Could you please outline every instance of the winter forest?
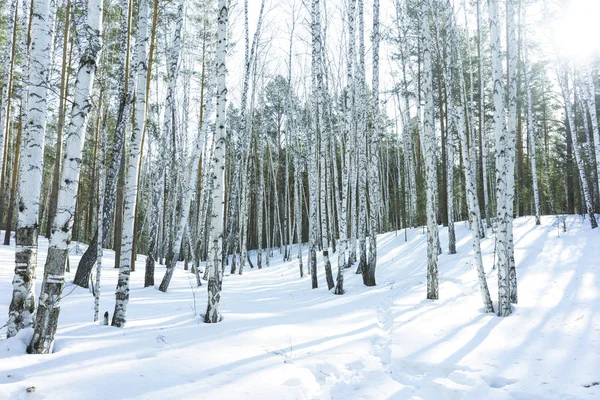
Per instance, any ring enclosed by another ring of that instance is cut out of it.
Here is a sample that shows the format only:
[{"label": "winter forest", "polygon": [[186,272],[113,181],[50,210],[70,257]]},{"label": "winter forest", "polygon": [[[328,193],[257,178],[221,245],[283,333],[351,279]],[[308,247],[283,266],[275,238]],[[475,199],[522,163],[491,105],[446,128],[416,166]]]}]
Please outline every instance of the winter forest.
[{"label": "winter forest", "polygon": [[0,263],[0,399],[587,399],[600,395],[600,119],[600,4],[595,0],[0,0]]}]

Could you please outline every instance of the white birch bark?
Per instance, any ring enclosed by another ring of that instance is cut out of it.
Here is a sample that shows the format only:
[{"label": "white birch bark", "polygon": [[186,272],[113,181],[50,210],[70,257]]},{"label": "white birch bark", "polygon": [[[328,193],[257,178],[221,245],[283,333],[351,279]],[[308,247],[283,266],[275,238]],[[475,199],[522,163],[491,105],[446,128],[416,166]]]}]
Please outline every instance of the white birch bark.
[{"label": "white birch bark", "polygon": [[379,24],[379,15],[380,9],[379,0],[374,0],[373,5],[372,60],[373,64],[372,105],[373,109],[372,118],[372,125],[370,133],[370,156],[368,161],[369,197],[370,202],[369,215],[370,226],[369,237],[369,255],[368,261],[365,267],[362,271],[363,283],[367,286],[375,286],[376,283],[375,274],[377,262],[377,234],[379,230],[380,208],[379,165],[379,137],[382,129],[381,127],[379,111],[379,45],[380,41]]},{"label": "white birch bark", "polygon": [[119,5],[121,12],[121,29],[119,33],[119,64],[117,72],[118,99],[117,114],[117,119],[111,152],[111,157],[107,171],[105,193],[105,204],[103,226],[103,237],[98,237],[97,232],[90,245],[80,260],[73,283],[85,288],[89,287],[89,278],[97,256],[97,240],[104,242],[110,235],[114,217],[118,175],[122,156],[122,149],[125,138],[125,131],[129,121],[130,97],[130,90],[127,84],[129,78],[126,73],[129,57],[129,21],[130,17],[129,0],[119,0]]},{"label": "white birch bark", "polygon": [[213,206],[210,221],[210,255],[206,265],[209,270],[207,311],[205,315],[205,323],[218,323],[221,319],[220,300],[223,275],[221,265],[224,229],[223,225],[224,207],[224,180],[226,133],[226,104],[227,96],[226,73],[227,38],[228,4],[226,0],[219,0],[218,7],[218,39],[216,53],[216,74],[217,78],[216,95],[216,122],[215,147],[212,159],[213,169],[211,178],[213,182],[212,195]]},{"label": "white birch bark", "polygon": [[[523,77],[526,90],[527,118],[527,131],[529,146],[530,159],[531,165],[532,183],[534,198],[534,205],[536,225],[542,224],[540,220],[541,212],[539,194],[536,158],[536,139],[534,131],[533,118],[532,93],[530,83],[530,73],[529,58],[526,51],[522,51],[523,67]],[[527,42],[524,38],[524,46]]]},{"label": "white birch bark", "polygon": [[497,213],[498,229],[496,235],[496,245],[498,257],[497,261],[498,271],[498,294],[499,298],[498,309],[498,316],[509,316],[512,312],[509,294],[510,247],[509,240],[509,219],[507,202],[509,201],[507,196],[509,175],[508,168],[508,155],[510,142],[507,134],[503,76],[502,59],[500,40],[500,26],[498,12],[498,0],[488,0],[488,4],[490,27],[490,44],[492,60],[493,86],[494,118],[496,149],[496,175]]},{"label": "white birch bark", "polygon": [[319,64],[321,51],[320,6],[319,0],[312,0],[311,17],[312,54],[311,65],[311,123],[309,141],[307,145],[309,153],[309,166],[308,177],[310,190],[309,195],[309,259],[312,287],[313,289],[318,287],[317,270],[318,224],[318,198],[319,194],[318,189],[318,160],[317,156],[318,146],[315,145],[318,141],[320,95],[321,69]]},{"label": "white birch bark", "polygon": [[9,115],[9,102],[8,98],[11,96],[14,66],[13,56],[15,55],[17,37],[18,9],[18,1],[13,0],[10,4],[8,20],[9,31],[7,33],[7,40],[3,48],[3,53],[4,57],[2,61],[3,81],[3,85],[0,92],[0,101],[3,103],[0,112],[0,171],[3,170],[4,141],[7,134],[7,118]]},{"label": "white birch bark", "polygon": [[571,133],[573,148],[580,177],[580,181],[586,210],[590,219],[591,228],[594,229],[598,226],[593,208],[587,176],[580,149],[579,142],[577,135],[574,114],[572,109],[568,75],[567,68],[564,63],[557,65],[557,72],[559,84],[562,92],[568,125]]},{"label": "white birch bark", "polygon": [[135,108],[132,134],[129,141],[128,152],[125,162],[126,162],[123,202],[123,223],[121,235],[121,248],[119,268],[119,278],[117,286],[115,311],[113,315],[113,325],[122,327],[126,320],[126,309],[129,292],[129,280],[133,256],[132,252],[135,216],[135,209],[138,193],[138,180],[142,139],[145,127],[146,111],[146,84],[148,69],[147,51],[148,31],[149,0],[141,0],[138,17],[138,28],[135,51],[137,63],[134,67],[136,73]]},{"label": "white birch bark", "polygon": [[429,16],[430,7],[427,1],[422,1],[420,7],[420,22],[421,36],[424,40],[422,48],[423,68],[422,75],[423,80],[422,87],[425,103],[423,126],[421,133],[421,141],[425,160],[426,180],[427,247],[427,299],[438,299],[438,246],[439,236],[437,223],[436,190],[437,181],[436,170],[434,118],[433,85],[432,75],[431,44]]},{"label": "white birch bark", "polygon": [[195,141],[194,148],[192,152],[192,156],[184,173],[184,178],[182,198],[182,209],[177,226],[176,236],[174,240],[173,255],[170,265],[168,265],[163,280],[160,285],[159,290],[166,292],[167,290],[179,257],[183,243],[183,238],[189,216],[193,194],[196,190],[199,162],[203,147],[210,125],[210,117],[212,113],[212,102],[214,94],[214,85],[211,84],[208,89],[206,99],[206,107],[203,124],[198,136]]},{"label": "white birch bark", "polygon": [[52,226],[51,235],[37,314],[34,334],[28,349],[28,353],[46,354],[52,352],[60,309],[60,304],[64,282],[64,271],[69,252],[68,247],[71,236],[79,183],[79,174],[81,165],[87,118],[92,105],[90,97],[99,54],[102,47],[101,37],[102,21],[102,0],[91,0],[88,4],[87,22],[85,29],[87,45],[81,57],[74,89],[74,96],[70,121],[66,129],[66,138],[64,159],[61,174],[61,185],[58,193],[57,210]]},{"label": "white birch bark", "polygon": [[482,48],[483,40],[483,28],[482,30],[483,21],[482,0],[477,0],[477,24],[478,42],[477,40],[479,64],[478,62],[479,84],[479,108],[480,112],[479,119],[480,141],[481,166],[481,183],[483,187],[484,201],[483,209],[488,228],[491,227],[490,214],[488,207],[491,207],[491,203],[489,199],[487,180],[488,175],[487,168],[487,156],[486,152],[487,146],[487,140],[485,130],[485,93],[484,88],[485,84],[484,67],[484,61]]},{"label": "white birch bark", "polygon": [[[104,130],[101,130],[99,137],[100,142],[98,145],[98,159],[97,164],[99,169],[98,174],[98,207],[97,211],[98,231],[99,237],[102,237],[102,225],[103,215],[104,199],[103,194],[104,194],[106,174],[105,172],[106,168],[105,163],[106,140]],[[97,241],[96,281],[94,295],[94,322],[97,322],[99,318],[100,296],[101,292],[101,276],[103,256],[103,252],[102,241]]]},{"label": "white birch bark", "polygon": [[355,123],[354,118],[354,68],[355,26],[356,0],[350,0],[348,10],[348,38],[347,61],[347,85],[345,97],[345,126],[346,136],[344,154],[341,161],[342,191],[339,214],[339,224],[338,259],[338,270],[336,282],[335,294],[343,294],[344,270],[347,266],[346,259],[346,254],[348,246],[348,194],[350,182],[349,169],[351,161],[351,139],[353,135]]},{"label": "white birch bark", "polygon": [[589,68],[583,68],[583,76],[582,83],[586,106],[590,116],[592,125],[592,130],[594,145],[594,151],[596,163],[597,180],[596,184],[600,189],[600,130],[598,124],[598,118],[596,109],[595,94],[595,86]]},{"label": "white birch bark", "polygon": [[15,274],[13,280],[13,292],[7,324],[7,337],[15,336],[19,330],[34,326],[35,300],[35,271],[37,263],[38,218],[43,172],[44,141],[46,125],[47,93],[53,32],[52,11],[48,0],[34,0],[31,27],[31,50],[27,71],[24,120],[18,176],[18,208],[16,233]]},{"label": "white birch bark", "polygon": [[366,88],[365,65],[364,15],[364,0],[358,0],[358,36],[359,40],[358,61],[356,72],[357,78],[357,87],[355,93],[357,104],[357,144],[356,148],[358,152],[357,165],[356,163],[357,174],[358,219],[357,230],[359,253],[359,264],[356,272],[360,273],[367,268],[366,240],[367,218],[367,123],[366,100],[367,92]]},{"label": "white birch bark", "polygon": [[506,210],[508,234],[509,258],[510,267],[509,272],[509,294],[511,303],[515,304],[518,302],[517,289],[517,280],[514,256],[513,223],[513,213],[515,198],[514,180],[515,154],[517,138],[517,77],[518,73],[517,69],[518,51],[515,17],[518,11],[516,5],[517,0],[507,0],[506,4],[507,8],[507,15],[508,67],[508,120],[507,143],[508,146],[506,155],[507,165],[507,173]]}]

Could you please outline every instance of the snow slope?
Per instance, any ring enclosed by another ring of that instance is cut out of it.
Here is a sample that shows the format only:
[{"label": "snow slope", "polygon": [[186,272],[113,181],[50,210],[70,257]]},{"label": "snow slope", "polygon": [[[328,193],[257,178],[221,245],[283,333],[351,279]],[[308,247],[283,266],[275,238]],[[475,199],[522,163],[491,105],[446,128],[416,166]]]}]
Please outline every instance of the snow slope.
[{"label": "snow slope", "polygon": [[[519,303],[513,315],[503,319],[484,313],[471,256],[470,235],[465,223],[457,224],[457,255],[440,255],[440,301],[425,300],[426,239],[421,229],[403,231],[379,236],[378,286],[367,289],[353,270],[346,270],[346,294],[338,297],[327,291],[322,270],[319,276],[320,289],[310,290],[310,278],[299,279],[297,262],[283,263],[277,250],[268,270],[246,270],[243,275],[225,277],[223,298],[224,321],[214,325],[201,323],[206,301],[206,286],[194,289],[194,276],[180,268],[176,271],[168,294],[143,286],[144,257],[139,257],[131,281],[132,286],[127,327],[122,329],[93,324],[93,297],[87,289],[66,285],[54,354],[37,356],[24,354],[28,331],[16,338],[0,340],[0,399],[430,399],[588,399],[600,397],[600,386],[584,387],[600,380],[600,234],[578,216],[569,216],[566,233],[557,227],[555,217],[543,217],[542,226],[535,226],[533,217],[515,219],[515,253],[519,282]],[[14,247],[0,247],[0,326],[4,325],[10,302]],[[113,311],[117,273],[113,267],[114,253],[106,250],[100,311]],[[497,298],[497,276],[492,269],[494,240],[486,239],[482,245],[492,298]],[[37,273],[39,290],[48,241],[42,239]],[[447,231],[441,228],[442,247],[447,248]],[[74,269],[80,256],[73,254],[70,261]],[[165,270],[162,266],[157,271],[158,282]],[[37,389],[32,394],[25,391],[32,385]]]}]

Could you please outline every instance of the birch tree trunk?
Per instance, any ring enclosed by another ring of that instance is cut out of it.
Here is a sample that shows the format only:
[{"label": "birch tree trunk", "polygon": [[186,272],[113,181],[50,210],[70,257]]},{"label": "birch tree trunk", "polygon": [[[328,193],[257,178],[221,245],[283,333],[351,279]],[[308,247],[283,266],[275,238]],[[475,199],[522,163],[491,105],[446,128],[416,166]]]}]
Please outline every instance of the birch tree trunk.
[{"label": "birch tree trunk", "polygon": [[135,51],[137,63],[134,67],[136,78],[135,109],[133,119],[133,129],[129,143],[127,156],[125,160],[125,170],[123,204],[123,223],[121,232],[115,231],[115,235],[121,234],[121,246],[119,268],[119,276],[116,291],[116,300],[112,326],[122,327],[126,321],[126,311],[129,295],[129,281],[133,257],[132,252],[134,229],[135,209],[138,193],[138,178],[141,153],[141,146],[143,134],[145,128],[146,110],[146,84],[148,69],[147,53],[148,31],[149,0],[141,0],[138,18],[138,28]]},{"label": "birch tree trunk", "polygon": [[102,21],[102,0],[91,0],[88,4],[88,12],[85,30],[87,45],[81,57],[74,90],[74,96],[70,122],[66,130],[66,140],[65,153],[61,175],[61,184],[58,193],[56,216],[54,220],[44,272],[44,276],[37,314],[34,334],[27,353],[47,354],[52,352],[60,309],[60,304],[64,282],[64,271],[69,252],[68,248],[72,230],[79,183],[79,174],[81,165],[87,118],[92,105],[90,98],[91,91],[99,54],[102,47],[101,37]]},{"label": "birch tree trunk", "polygon": [[379,217],[380,201],[379,178],[379,136],[381,131],[379,109],[379,44],[380,40],[379,25],[379,0],[373,0],[373,28],[372,39],[373,45],[372,52],[373,64],[372,105],[373,109],[372,122],[372,128],[370,134],[370,156],[368,162],[369,194],[370,206],[369,213],[370,226],[369,239],[369,255],[368,262],[362,272],[363,282],[366,286],[376,286],[375,272],[377,263],[377,234],[379,230]]},{"label": "birch tree trunk", "polygon": [[224,181],[226,134],[226,104],[227,96],[226,71],[228,4],[226,0],[219,0],[218,7],[218,39],[216,53],[216,74],[217,78],[216,97],[216,122],[215,149],[213,155],[213,169],[211,178],[213,182],[212,195],[213,206],[210,221],[210,255],[206,265],[209,270],[207,311],[205,317],[205,323],[218,323],[221,319],[220,302],[223,274],[221,266],[224,228],[223,224],[225,192]]},{"label": "birch tree trunk", "polygon": [[515,16],[517,12],[516,2],[520,0],[507,0],[506,4],[507,8],[508,73],[508,82],[509,86],[508,95],[508,113],[507,152],[505,156],[507,163],[507,190],[505,194],[506,198],[505,203],[507,220],[509,261],[510,265],[509,274],[509,295],[511,303],[515,304],[518,302],[517,289],[517,280],[514,256],[513,223],[513,213],[515,198],[515,189],[514,185],[515,177],[514,171],[515,167],[515,155],[517,139],[517,85],[518,73],[517,68],[518,52]]},{"label": "birch tree trunk", "polygon": [[507,212],[509,197],[507,196],[509,175],[508,166],[509,162],[508,157],[510,143],[507,133],[505,118],[506,119],[501,46],[500,41],[500,26],[498,14],[498,0],[488,0],[488,4],[490,27],[490,43],[492,62],[493,86],[494,118],[496,149],[496,188],[498,229],[496,235],[496,240],[498,276],[498,316],[507,316],[512,313],[509,292],[510,251],[509,218],[513,218]]},{"label": "birch tree trunk", "polygon": [[320,6],[319,0],[312,0],[312,7],[311,12],[312,20],[311,25],[312,47],[311,76],[311,122],[309,142],[307,147],[309,152],[309,168],[308,175],[310,192],[309,197],[309,227],[310,231],[309,238],[309,259],[312,287],[313,289],[318,287],[317,270],[318,224],[318,198],[319,194],[318,189],[318,158],[317,156],[318,148],[317,144],[319,135],[319,112],[320,100],[321,66],[319,66],[321,50]]},{"label": "birch tree trunk", "polygon": [[593,80],[589,70],[589,68],[583,68],[583,89],[585,100],[590,117],[592,126],[592,130],[594,146],[594,151],[596,163],[597,180],[596,184],[600,189],[600,130],[598,124],[598,118],[596,109],[595,94],[595,88]]},{"label": "birch tree trunk", "polygon": [[31,29],[31,52],[27,72],[25,95],[26,101],[25,118],[18,175],[18,210],[16,234],[15,273],[13,280],[13,292],[7,324],[7,337],[15,336],[19,330],[30,327],[34,324],[35,302],[35,270],[37,265],[38,217],[43,171],[43,154],[46,125],[47,94],[53,29],[52,15],[49,0],[34,0],[32,4]]},{"label": "birch tree trunk", "polygon": [[352,140],[355,125],[354,118],[354,58],[355,36],[354,30],[356,7],[356,0],[350,0],[348,11],[348,38],[347,61],[347,85],[345,97],[345,128],[346,134],[344,154],[341,161],[342,191],[339,214],[339,226],[340,236],[338,250],[338,270],[336,282],[335,294],[343,294],[344,270],[346,267],[346,255],[348,244],[347,207],[348,203],[349,177],[349,168],[351,161],[351,138]]},{"label": "birch tree trunk", "polygon": [[[541,211],[539,195],[538,182],[536,159],[536,140],[534,131],[533,118],[532,95],[529,76],[530,71],[529,62],[529,58],[526,51],[522,51],[523,65],[523,77],[526,90],[527,112],[527,131],[531,165],[532,183],[534,198],[534,205],[536,225],[541,225],[541,220],[540,222]],[[525,39],[524,43],[528,43]]]},{"label": "birch tree trunk", "polygon": [[119,44],[121,51],[118,70],[118,84],[119,102],[117,116],[117,123],[113,139],[110,162],[107,170],[104,205],[103,236],[99,238],[97,232],[80,261],[74,279],[75,284],[85,288],[89,286],[90,273],[96,261],[97,255],[97,241],[104,243],[111,233],[111,229],[115,212],[115,205],[118,173],[122,156],[122,150],[131,102],[128,83],[129,56],[130,0],[119,0],[121,11],[121,30],[119,40]]},{"label": "birch tree trunk", "polygon": [[576,130],[574,114],[572,109],[569,85],[568,74],[566,66],[558,64],[557,67],[558,80],[562,91],[568,126],[571,133],[571,138],[576,161],[579,172],[582,191],[586,210],[590,219],[591,228],[594,229],[598,227],[593,208],[587,176],[580,149]]},{"label": "birch tree trunk", "polygon": [[434,125],[434,113],[433,90],[430,29],[429,16],[430,7],[427,1],[423,1],[420,6],[421,36],[424,40],[422,48],[423,66],[423,81],[422,85],[425,102],[423,129],[421,133],[421,139],[425,161],[426,179],[427,248],[427,299],[438,299],[438,244],[439,238],[437,220],[436,202],[437,198],[435,188],[437,182],[436,163],[435,150],[436,152]]},{"label": "birch tree trunk", "polygon": [[[97,211],[98,231],[98,235],[102,237],[102,225],[104,201],[103,195],[105,186],[106,165],[105,164],[106,139],[104,130],[101,130],[98,136],[100,143],[96,145],[99,149],[98,154],[98,160],[97,164],[99,169],[98,174],[98,207]],[[94,322],[97,322],[99,318],[100,296],[101,292],[101,276],[103,256],[103,251],[102,242],[98,241],[97,246],[96,279],[96,284],[94,289]]]},{"label": "birch tree trunk", "polygon": [[[6,167],[4,160],[8,136],[8,131],[10,119],[10,108],[13,83],[13,75],[14,71],[17,40],[18,8],[18,1],[11,1],[8,23],[10,30],[7,34],[7,40],[3,50],[4,58],[2,63],[3,79],[3,85],[0,91],[0,99],[2,106],[0,110],[0,169],[3,179]],[[3,190],[0,186],[0,196],[3,196]],[[2,215],[3,210],[0,206],[0,220]],[[0,199],[0,205],[3,205],[2,201]]]},{"label": "birch tree trunk", "polygon": [[482,23],[482,0],[477,0],[477,31],[478,35],[477,46],[478,57],[479,91],[479,148],[480,146],[479,161],[480,165],[479,172],[479,178],[482,186],[483,196],[483,208],[488,228],[491,227],[490,213],[491,203],[489,197],[487,181],[487,155],[486,157],[487,141],[485,131],[485,109],[484,105],[485,99],[484,85],[485,87],[484,67],[484,63],[482,47],[483,40]]},{"label": "birch tree trunk", "polygon": [[362,273],[367,267],[366,240],[367,218],[367,132],[366,91],[365,63],[364,22],[364,0],[358,0],[358,29],[359,45],[357,71],[358,83],[356,92],[357,110],[357,144],[356,148],[358,152],[357,174],[358,206],[358,221],[357,230],[359,253],[359,263],[356,273]]}]

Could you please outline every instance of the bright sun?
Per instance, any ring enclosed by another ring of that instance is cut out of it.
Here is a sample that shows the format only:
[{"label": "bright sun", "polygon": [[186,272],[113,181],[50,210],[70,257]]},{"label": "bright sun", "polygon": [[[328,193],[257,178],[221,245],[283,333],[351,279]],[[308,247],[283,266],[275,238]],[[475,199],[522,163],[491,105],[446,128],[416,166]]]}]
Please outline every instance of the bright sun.
[{"label": "bright sun", "polygon": [[600,54],[600,25],[597,20],[600,16],[600,0],[572,0],[564,3],[568,3],[563,9],[558,19],[553,25],[553,34],[560,56],[578,60],[583,60],[595,55]]}]

